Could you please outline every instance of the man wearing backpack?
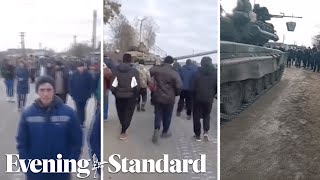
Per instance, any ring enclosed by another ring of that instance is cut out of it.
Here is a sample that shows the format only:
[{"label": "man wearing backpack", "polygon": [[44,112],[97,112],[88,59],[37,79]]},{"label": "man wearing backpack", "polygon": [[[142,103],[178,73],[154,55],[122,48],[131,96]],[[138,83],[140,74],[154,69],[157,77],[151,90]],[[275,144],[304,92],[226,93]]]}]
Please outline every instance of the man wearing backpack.
[{"label": "man wearing backpack", "polygon": [[111,80],[111,85],[110,89],[114,95],[116,99],[116,106],[117,112],[122,128],[120,136],[120,139],[123,140],[127,138],[127,134],[126,132],[131,122],[133,114],[135,109],[137,96],[140,90],[140,84],[139,73],[136,69],[131,66],[132,59],[130,54],[123,54],[123,62],[113,69]]}]

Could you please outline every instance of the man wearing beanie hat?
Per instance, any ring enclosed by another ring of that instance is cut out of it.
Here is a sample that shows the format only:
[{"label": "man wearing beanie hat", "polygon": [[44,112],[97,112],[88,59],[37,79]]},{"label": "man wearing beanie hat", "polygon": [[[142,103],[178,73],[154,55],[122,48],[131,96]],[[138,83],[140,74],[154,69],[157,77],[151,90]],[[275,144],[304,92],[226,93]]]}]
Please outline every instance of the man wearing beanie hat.
[{"label": "man wearing beanie hat", "polygon": [[[57,159],[57,155],[61,154],[64,159],[75,160],[77,161],[80,157],[82,145],[82,136],[83,136],[79,121],[76,116],[74,111],[69,106],[65,105],[59,97],[55,96],[55,91],[54,80],[50,77],[39,77],[36,83],[36,92],[39,97],[35,102],[24,110],[21,115],[16,139],[17,143],[17,149],[20,159]],[[57,180],[55,179],[64,180],[70,180],[71,177],[70,173],[34,173],[29,170],[26,174],[28,180]]]},{"label": "man wearing beanie hat", "polygon": [[217,92],[217,71],[213,65],[210,57],[204,56],[201,61],[201,66],[198,70],[193,79],[192,84],[193,97],[194,101],[193,108],[193,117],[194,133],[195,133],[194,137],[196,141],[201,141],[200,135],[201,133],[201,124],[200,119],[203,118],[203,126],[204,134],[203,134],[205,141],[208,141],[208,132],[210,128],[210,115],[214,98]]},{"label": "man wearing beanie hat", "polygon": [[129,64],[133,62],[130,54],[123,54],[123,62],[118,65],[112,72],[111,83],[110,89],[114,95],[116,100],[116,107],[118,116],[122,127],[120,135],[121,140],[127,139],[127,129],[129,128],[134,112],[136,103],[136,99],[140,90],[140,83],[139,72]]},{"label": "man wearing beanie hat", "polygon": [[154,79],[156,86],[155,90],[153,92],[152,97],[152,101],[154,105],[155,110],[154,133],[152,140],[153,143],[157,143],[160,131],[161,121],[163,126],[161,137],[164,138],[170,137],[171,135],[169,131],[172,115],[173,110],[175,102],[175,97],[179,95],[181,91],[182,85],[181,79],[178,73],[174,69],[172,65],[174,63],[174,59],[170,56],[167,56],[164,60],[164,64],[156,68],[150,68],[150,74]]}]

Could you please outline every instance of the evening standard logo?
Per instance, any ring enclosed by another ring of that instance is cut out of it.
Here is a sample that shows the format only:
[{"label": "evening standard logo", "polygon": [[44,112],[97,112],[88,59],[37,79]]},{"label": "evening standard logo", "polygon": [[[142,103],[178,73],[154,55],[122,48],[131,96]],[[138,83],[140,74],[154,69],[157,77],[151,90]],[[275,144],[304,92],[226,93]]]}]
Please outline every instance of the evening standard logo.
[{"label": "evening standard logo", "polygon": [[[63,159],[61,154],[58,154],[56,160],[52,159],[49,160],[45,159],[40,160],[38,159],[19,159],[19,154],[6,154],[6,160],[7,164],[6,173],[18,173],[22,172],[25,173],[29,171],[36,173],[77,173],[77,177],[83,179],[89,177],[91,172],[94,171],[94,178],[97,178],[97,170],[102,167],[106,165],[109,173],[169,173],[190,173],[190,169],[195,173],[206,173],[206,154],[200,154],[200,158],[195,160],[191,159],[173,159],[169,160],[169,155],[164,154],[162,158],[157,160],[151,159],[129,159],[125,157],[122,160],[120,154],[114,154],[110,156],[106,162],[99,162],[95,155],[93,157],[92,166],[91,170],[89,168],[91,160],[85,159],[81,159],[77,161],[73,160]],[[14,171],[13,167],[19,168]],[[192,168],[188,168],[191,166]]]},{"label": "evening standard logo", "polygon": [[190,173],[189,168],[191,166],[194,173],[206,173],[206,154],[200,154],[200,158],[195,160],[191,159],[173,159],[169,160],[169,155],[164,153],[162,158],[157,160],[151,159],[140,159],[142,160],[135,159],[131,159],[125,158],[121,159],[121,155],[117,154],[114,154],[109,157],[108,162],[101,163],[108,165],[108,172],[111,173],[120,173],[118,172],[127,173],[183,173]]},{"label": "evening standard logo", "polygon": [[[81,179],[88,178],[93,170],[94,172],[94,178],[97,179],[97,172],[101,165],[97,159],[96,154],[93,155],[92,167],[93,168],[89,169],[91,159],[81,159],[77,161],[76,160],[62,159],[62,155],[60,154],[57,155],[57,159],[20,159],[18,154],[6,154],[6,173],[22,173],[20,172],[26,173],[30,171],[34,173],[77,173],[76,176]],[[14,167],[17,170],[13,170]]]}]

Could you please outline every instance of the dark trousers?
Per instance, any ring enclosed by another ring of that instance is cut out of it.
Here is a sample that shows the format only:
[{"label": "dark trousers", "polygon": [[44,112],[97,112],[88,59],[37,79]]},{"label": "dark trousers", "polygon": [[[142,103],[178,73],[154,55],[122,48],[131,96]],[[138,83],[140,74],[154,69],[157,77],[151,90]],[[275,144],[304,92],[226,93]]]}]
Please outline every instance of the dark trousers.
[{"label": "dark trousers", "polygon": [[116,106],[117,112],[122,128],[122,129],[121,133],[125,133],[128,128],[130,125],[134,112],[136,104],[136,98],[116,98]]},{"label": "dark trousers", "polygon": [[193,111],[193,124],[194,132],[196,136],[200,136],[201,132],[201,124],[200,119],[203,118],[203,129],[205,132],[209,131],[210,127],[210,115],[212,107],[212,103],[202,102],[194,102]]},{"label": "dark trousers", "polygon": [[18,109],[21,109],[25,107],[27,98],[27,94],[17,94],[17,99],[18,103],[17,101],[18,107]]},{"label": "dark trousers", "polygon": [[76,109],[77,115],[82,126],[83,125],[84,125],[85,120],[86,116],[86,112],[85,107],[86,109],[87,100],[85,101],[75,101],[76,107]]},{"label": "dark trousers", "polygon": [[314,73],[317,69],[317,72],[320,72],[320,63],[319,62],[315,62],[314,65],[313,71]]},{"label": "dark trousers", "polygon": [[178,104],[177,112],[181,112],[186,104],[187,114],[189,116],[191,116],[192,108],[192,93],[191,91],[183,90],[182,90]]},{"label": "dark trousers", "polygon": [[13,97],[14,95],[14,80],[10,79],[5,79],[4,81],[6,88],[6,92],[8,97]]},{"label": "dark trousers", "polygon": [[287,67],[290,68],[291,66],[291,59],[288,59],[287,62]]},{"label": "dark trousers", "polygon": [[30,78],[32,83],[36,82],[35,81],[36,71],[36,69],[31,69],[30,72]]},{"label": "dark trousers", "polygon": [[67,100],[67,93],[60,93],[55,95],[62,99],[62,100],[65,104]]},{"label": "dark trousers", "polygon": [[163,125],[163,129],[162,131],[163,133],[167,133],[169,129],[171,122],[174,105],[175,104],[161,104],[155,103],[154,105],[155,121],[154,128],[156,129],[160,129],[161,125],[161,121]]},{"label": "dark trousers", "polygon": [[137,104],[140,104],[142,98],[142,103],[145,104],[146,104],[147,98],[147,88],[141,88],[139,92],[137,100]]}]

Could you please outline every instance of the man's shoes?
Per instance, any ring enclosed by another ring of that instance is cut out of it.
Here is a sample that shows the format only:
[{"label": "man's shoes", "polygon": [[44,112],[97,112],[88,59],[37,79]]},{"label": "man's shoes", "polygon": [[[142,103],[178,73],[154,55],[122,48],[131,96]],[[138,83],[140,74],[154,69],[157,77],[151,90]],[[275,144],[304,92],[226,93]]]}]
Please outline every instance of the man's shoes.
[{"label": "man's shoes", "polygon": [[159,133],[159,129],[155,129],[154,132],[152,139],[152,141],[155,145],[158,141]]},{"label": "man's shoes", "polygon": [[167,133],[162,132],[161,137],[162,138],[168,138],[172,136],[173,135],[169,132],[165,132]]},{"label": "man's shoes", "polygon": [[200,136],[195,135],[192,137],[196,140],[194,141],[200,142],[201,140]]},{"label": "man's shoes", "polygon": [[208,142],[209,140],[208,132],[204,132],[203,138],[204,136],[204,141]]},{"label": "man's shoes", "polygon": [[128,137],[126,133],[121,133],[120,136],[120,140],[124,140],[128,138],[126,137]]}]

